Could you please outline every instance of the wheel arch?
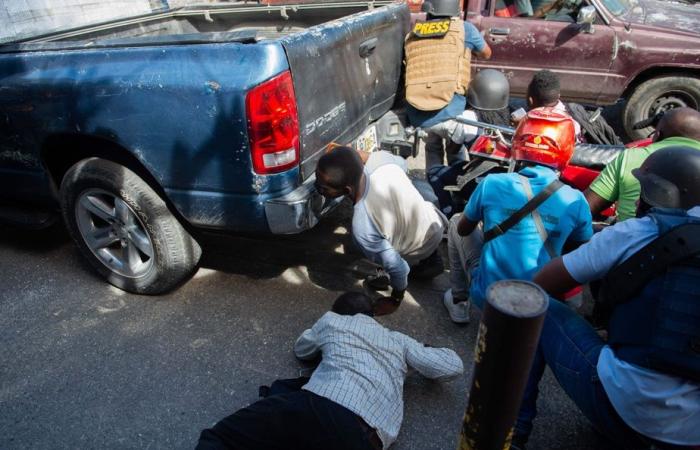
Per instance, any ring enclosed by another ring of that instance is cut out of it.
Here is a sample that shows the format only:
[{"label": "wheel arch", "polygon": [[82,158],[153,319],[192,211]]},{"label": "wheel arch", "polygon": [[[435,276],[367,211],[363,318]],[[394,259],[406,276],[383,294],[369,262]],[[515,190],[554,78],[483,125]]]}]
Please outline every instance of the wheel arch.
[{"label": "wheel arch", "polygon": [[85,159],[95,157],[103,159],[122,165],[136,174],[148,184],[163,200],[171,212],[188,232],[193,232],[192,227],[189,223],[180,213],[171,201],[162,186],[155,177],[137,157],[129,150],[116,142],[102,137],[83,134],[61,134],[50,135],[43,143],[41,150],[41,160],[48,174],[54,194],[58,198],[61,183],[65,175],[74,164]]},{"label": "wheel arch", "polygon": [[629,98],[639,85],[651,79],[666,76],[690,76],[700,79],[700,68],[693,68],[670,66],[655,66],[646,69],[638,73],[630,83],[626,87],[622,95],[625,99]]}]

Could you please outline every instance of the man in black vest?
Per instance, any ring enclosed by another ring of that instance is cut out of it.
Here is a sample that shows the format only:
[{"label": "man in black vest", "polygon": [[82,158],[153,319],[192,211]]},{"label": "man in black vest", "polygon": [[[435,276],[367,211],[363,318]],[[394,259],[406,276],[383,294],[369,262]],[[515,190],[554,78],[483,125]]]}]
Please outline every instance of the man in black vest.
[{"label": "man in black vest", "polygon": [[552,298],[515,428],[512,449],[523,449],[531,430],[536,411],[537,385],[547,364],[562,387],[596,429],[621,448],[700,448],[700,337],[700,153],[689,147],[673,146],[654,152],[633,174],[640,181],[641,191],[636,218],[619,223],[604,230],[578,249],[550,262],[533,279],[555,298],[575,285],[603,279],[602,300],[609,311],[608,340],[604,341],[585,320],[561,302]]}]

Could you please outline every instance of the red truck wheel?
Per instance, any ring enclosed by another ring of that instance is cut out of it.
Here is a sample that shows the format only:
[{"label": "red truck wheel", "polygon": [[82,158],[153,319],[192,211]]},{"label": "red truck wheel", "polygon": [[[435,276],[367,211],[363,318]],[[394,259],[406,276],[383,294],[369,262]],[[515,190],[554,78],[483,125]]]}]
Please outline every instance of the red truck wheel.
[{"label": "red truck wheel", "polygon": [[653,116],[657,113],[679,107],[689,107],[698,110],[700,106],[700,79],[690,76],[663,76],[648,80],[640,84],[629,98],[623,112],[623,121],[626,133],[633,140],[645,139],[654,129],[650,127],[639,130],[633,130],[633,124]]},{"label": "red truck wheel", "polygon": [[165,202],[148,184],[128,168],[113,162],[98,158],[90,158],[78,162],[69,169],[62,181],[60,191],[62,211],[67,228],[83,254],[97,271],[113,285],[124,290],[139,294],[161,294],[174,288],[191,276],[201,256],[201,248],[170,212]]}]

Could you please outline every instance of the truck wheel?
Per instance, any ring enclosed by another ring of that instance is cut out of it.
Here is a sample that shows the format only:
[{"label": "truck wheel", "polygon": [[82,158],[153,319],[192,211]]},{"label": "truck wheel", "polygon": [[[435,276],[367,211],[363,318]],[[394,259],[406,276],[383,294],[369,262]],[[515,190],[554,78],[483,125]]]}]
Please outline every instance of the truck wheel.
[{"label": "truck wheel", "polygon": [[201,248],[171,213],[163,200],[151,187],[132,171],[123,166],[104,159],[90,158],[81,161],[72,166],[63,178],[60,189],[62,212],[70,234],[93,267],[114,286],[138,294],[160,294],[174,288],[191,276],[201,256]]},{"label": "truck wheel", "polygon": [[653,132],[653,128],[649,127],[639,130],[633,130],[634,124],[655,115],[660,112],[669,110],[678,107],[689,107],[698,110],[700,105],[700,79],[690,76],[663,76],[646,81],[638,86],[628,100],[623,113],[623,120],[626,133],[633,140],[644,139]]}]

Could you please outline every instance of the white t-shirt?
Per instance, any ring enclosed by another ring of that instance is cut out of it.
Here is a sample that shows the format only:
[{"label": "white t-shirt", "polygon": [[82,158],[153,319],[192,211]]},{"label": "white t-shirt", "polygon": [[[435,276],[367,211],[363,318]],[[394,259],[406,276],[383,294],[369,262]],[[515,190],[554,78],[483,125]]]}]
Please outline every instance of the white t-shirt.
[{"label": "white t-shirt", "polygon": [[[574,125],[575,130],[576,142],[581,142],[582,140],[581,131],[581,127],[579,123],[574,119],[572,118]],[[559,101],[553,108],[554,110],[565,113],[567,116],[571,116],[570,115],[565,106],[563,102]]]}]

